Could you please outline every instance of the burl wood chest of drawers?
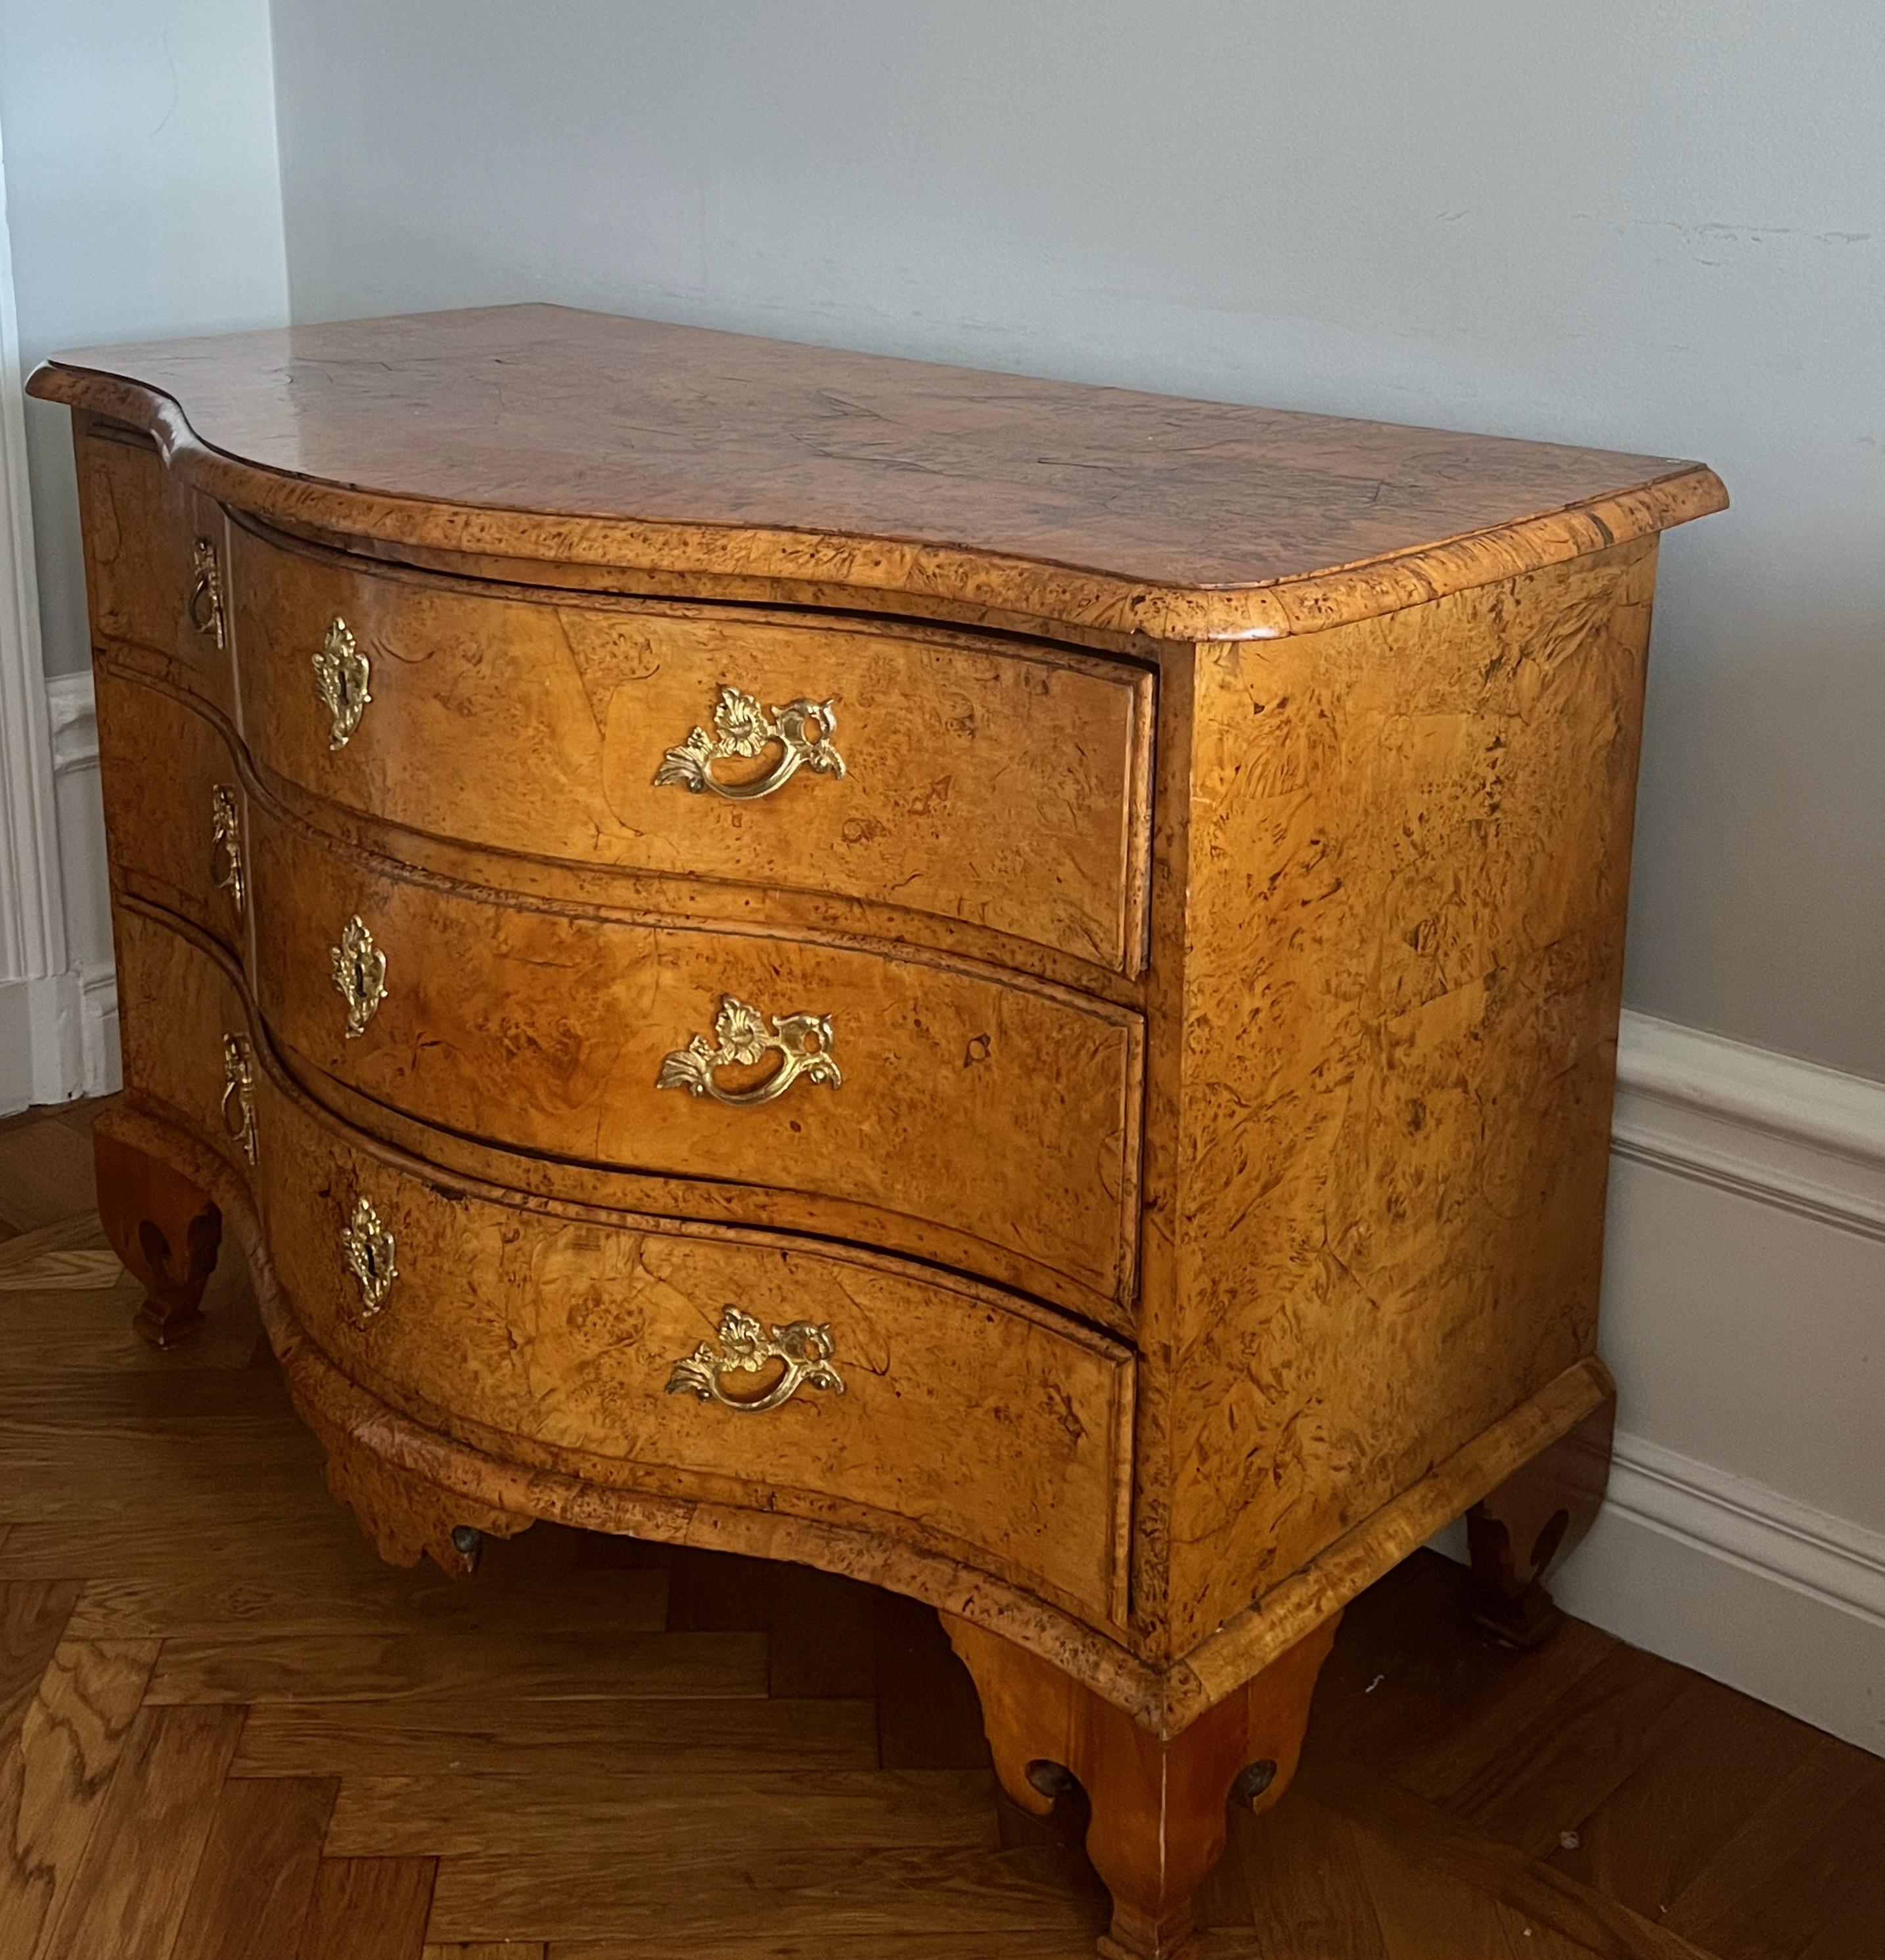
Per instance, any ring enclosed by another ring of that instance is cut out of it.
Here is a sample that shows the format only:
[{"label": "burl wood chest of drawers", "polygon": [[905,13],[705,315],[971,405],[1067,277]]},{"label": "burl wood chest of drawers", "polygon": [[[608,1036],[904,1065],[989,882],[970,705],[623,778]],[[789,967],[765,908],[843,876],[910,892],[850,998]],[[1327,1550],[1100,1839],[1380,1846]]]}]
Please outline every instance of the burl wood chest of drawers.
[{"label": "burl wood chest of drawers", "polygon": [[1293,1769],[1314,1675],[1348,1598],[1470,1507],[1480,1612],[1515,1639],[1547,1624],[1540,1583],[1601,1491],[1611,1386],[1595,1350],[1600,1241],[1643,663],[1659,531],[1724,501],[1700,466],[982,375],[533,306],[89,352],[43,368],[33,390],[75,409],[128,1082],[98,1146],[108,1230],[150,1294],[141,1324],[164,1342],[189,1332],[225,1224],[252,1265],[275,1349],[341,1494],[389,1557],[469,1570],[482,1539],[544,1519],[801,1561],[933,1602],[979,1685],[1000,1776],[1037,1811],[1077,1778],[1092,1800],[1089,1849],[1117,1908],[1108,1949],[1145,1960],[1188,1949],[1191,1893],[1222,1847],[1228,1802],[1274,1803]]}]

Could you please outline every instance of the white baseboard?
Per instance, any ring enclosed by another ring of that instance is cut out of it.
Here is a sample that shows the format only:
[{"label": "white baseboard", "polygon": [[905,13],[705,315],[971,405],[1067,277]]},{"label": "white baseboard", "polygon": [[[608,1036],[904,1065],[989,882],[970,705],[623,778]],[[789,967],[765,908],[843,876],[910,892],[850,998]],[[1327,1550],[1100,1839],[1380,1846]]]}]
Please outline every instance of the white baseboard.
[{"label": "white baseboard", "polygon": [[[1620,1519],[1708,1553],[1768,1583],[1785,1586],[1807,1599],[1850,1613],[1885,1631],[1885,1532],[1872,1531],[1798,1503],[1785,1494],[1632,1437],[1620,1437],[1607,1502]],[[1885,1672],[1878,1680],[1885,1695]]]},{"label": "white baseboard", "polygon": [[31,983],[21,979],[0,980],[0,1118],[25,1109],[33,1099],[34,1019],[29,991]]},{"label": "white baseboard", "polygon": [[98,737],[90,674],[52,676],[44,687],[67,967],[45,978],[0,983],[0,1112],[110,1093],[119,1086],[116,985],[110,934],[108,883],[98,783]]},{"label": "white baseboard", "polygon": [[1635,1645],[1671,1658],[1870,1752],[1885,1757],[1885,1624],[1845,1608],[1829,1596],[1797,1588],[1782,1572],[1752,1566],[1726,1548],[1668,1532],[1619,1506],[1610,1506],[1556,1584],[1556,1596],[1566,1608]]},{"label": "white baseboard", "polygon": [[[39,978],[0,981],[0,1115],[12,1114],[33,1104],[58,1102],[88,1092],[82,1085],[84,1075],[84,1005],[81,977],[76,972]],[[115,1016],[115,978],[111,989]]]},{"label": "white baseboard", "polygon": [[118,990],[115,966],[109,963],[88,963],[79,974],[81,1010],[81,1095],[89,1097],[113,1094],[122,1087],[119,1020]]},{"label": "white baseboard", "polygon": [[[1878,1755],[1885,1755],[1885,1535],[1800,1504],[1784,1494],[1620,1433],[1607,1501],[1591,1534],[1553,1583],[1554,1596],[1566,1609],[1632,1643],[1679,1662]],[[1467,1554],[1463,1523],[1435,1536],[1432,1548],[1464,1564]]]},{"label": "white baseboard", "polygon": [[[1885,1755],[1885,1086],[1630,1013],[1621,1029],[1604,1303],[1604,1347],[1620,1379],[1620,1433],[1608,1498],[1591,1535],[1567,1565],[1555,1589],[1566,1608],[1623,1638],[1708,1674],[1871,1750]],[[1435,1542],[1451,1556],[1464,1557],[1464,1533],[1454,1530]]]},{"label": "white baseboard", "polygon": [[1621,1437],[1608,1499],[1592,1535],[1566,1567],[1556,1590],[1565,1608],[1635,1644],[1673,1658],[1874,1752],[1885,1756],[1885,1535],[1801,1505],[1777,1492],[1630,1437]]}]

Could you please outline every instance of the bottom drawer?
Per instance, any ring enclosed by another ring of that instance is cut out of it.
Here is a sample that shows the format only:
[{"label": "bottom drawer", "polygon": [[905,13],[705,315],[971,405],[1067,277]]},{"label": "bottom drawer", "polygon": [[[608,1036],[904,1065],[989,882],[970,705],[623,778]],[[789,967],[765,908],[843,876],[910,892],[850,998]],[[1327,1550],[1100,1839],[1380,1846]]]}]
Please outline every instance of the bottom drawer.
[{"label": "bottom drawer", "polygon": [[670,1223],[542,1208],[389,1158],[266,1080],[259,1087],[261,1208],[277,1274],[307,1329],[346,1374],[416,1419],[498,1455],[634,1488],[863,1526],[963,1560],[1102,1621],[1123,1620],[1133,1363],[1119,1344],[969,1282],[930,1276],[882,1258],[758,1234],[734,1237]]},{"label": "bottom drawer", "polygon": [[261,1068],[251,1039],[250,1014],[243,994],[222,963],[172,922],[131,901],[113,909],[123,1079],[127,1089],[157,1097],[192,1119],[205,1138],[242,1173],[252,1177],[256,1150],[254,1100]]}]

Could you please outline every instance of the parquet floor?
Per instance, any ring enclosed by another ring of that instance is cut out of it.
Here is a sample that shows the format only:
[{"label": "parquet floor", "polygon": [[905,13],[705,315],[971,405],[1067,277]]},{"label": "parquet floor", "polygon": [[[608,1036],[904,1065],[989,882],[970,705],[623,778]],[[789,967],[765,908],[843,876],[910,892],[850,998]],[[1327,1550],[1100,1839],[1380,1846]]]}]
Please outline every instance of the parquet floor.
[{"label": "parquet floor", "polygon": [[[469,1585],[382,1567],[321,1486],[314,1450],[288,1408],[237,1262],[218,1274],[206,1335],[166,1357],[129,1333],[135,1301],[92,1217],[86,1112],[72,1110],[0,1125],[0,1960],[669,1960],[818,1955],[821,1960],[1080,1960],[1102,1920],[1102,1901],[1076,1841],[997,1802],[968,1685],[927,1609],[820,1574],[539,1528],[488,1551]],[[1885,1762],[1579,1624],[1531,1659],[1486,1651],[1461,1631],[1451,1568],[1422,1554],[1356,1605],[1322,1683],[1303,1778],[1276,1813],[1239,1823],[1207,1899],[1208,1960],[1855,1960],[1885,1957]]]}]

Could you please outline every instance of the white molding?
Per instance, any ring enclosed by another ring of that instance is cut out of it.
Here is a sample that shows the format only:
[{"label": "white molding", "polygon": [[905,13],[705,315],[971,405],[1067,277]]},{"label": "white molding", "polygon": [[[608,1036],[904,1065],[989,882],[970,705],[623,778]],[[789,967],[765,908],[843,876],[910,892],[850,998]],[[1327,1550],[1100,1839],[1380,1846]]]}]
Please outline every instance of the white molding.
[{"label": "white molding", "polygon": [[11,1115],[27,1107],[34,1099],[33,1068],[34,1020],[31,982],[23,979],[0,979],[0,1117]]},{"label": "white molding", "polygon": [[71,965],[61,977],[57,1078],[43,1082],[37,1101],[110,1093],[120,1087],[117,988],[109,937],[108,882],[96,779],[100,762],[94,679],[88,671],[51,677],[46,685],[50,753],[58,800],[62,882]]},{"label": "white molding", "polygon": [[5,208],[4,154],[0,151],[0,980],[37,982],[64,972],[67,963],[26,451],[21,364]]},{"label": "white molding", "polygon": [[1620,1457],[1607,1501],[1588,1540],[1568,1564],[1553,1589],[1560,1604],[1628,1642],[1674,1659],[1883,1757],[1885,1748],[1885,1538],[1804,1507],[1786,1497],[1632,1439],[1618,1439],[1629,1455]]},{"label": "white molding", "polygon": [[49,677],[46,683],[49,748],[55,778],[78,771],[99,766],[99,742],[94,682],[89,671]]},{"label": "white molding", "polygon": [[1874,1532],[1799,1503],[1779,1491],[1678,1454],[1642,1438],[1619,1434],[1607,1500],[1608,1507],[1626,1519],[1725,1560],[1753,1576],[1787,1587],[1820,1605],[1853,1614],[1885,1635],[1885,1532]]},{"label": "white molding", "polygon": [[80,997],[80,1094],[90,1097],[114,1093],[122,1087],[119,1040],[118,988],[114,966],[109,962],[87,963],[78,970]]},{"label": "white molding", "polygon": [[[1885,1475],[1885,1424],[1866,1422],[1864,1382],[1876,1376],[1877,1332],[1885,1332],[1885,1085],[1635,1013],[1625,1013],[1620,1032],[1613,1150],[1618,1158],[1687,1182],[1690,1195],[1655,1174],[1627,1179],[1629,1229],[1613,1237],[1607,1255],[1606,1306],[1628,1312],[1612,1329],[1616,1351],[1658,1371],[1635,1405],[1683,1412],[1686,1449],[1711,1435],[1751,1462],[1812,1466],[1817,1498],[1850,1507],[1842,1517],[1718,1463],[1703,1462],[1641,1433],[1620,1433],[1607,1501],[1588,1541],[1566,1567],[1557,1590],[1564,1605],[1622,1637],[1692,1666],[1868,1749],[1885,1755],[1885,1532],[1875,1529]],[[1786,1361],[1779,1370],[1771,1331],[1784,1325]],[[1789,1446],[1776,1450],[1765,1430],[1785,1425]],[[1626,1423],[1634,1386],[1620,1363]],[[1693,1186],[1723,1195],[1698,1202]]]},{"label": "white molding", "polygon": [[[1692,1667],[1885,1756],[1885,1531],[1876,1529],[1885,1473],[1885,1426],[1853,1419],[1877,1351],[1868,1332],[1885,1318],[1885,1086],[1631,1013],[1620,1029],[1613,1150],[1635,1172],[1619,1180],[1629,1218],[1607,1246],[1606,1303],[1624,1412],[1680,1410],[1687,1449],[1711,1437],[1759,1462],[1812,1465],[1820,1503],[1847,1501],[1853,1516],[1839,1516],[1755,1479],[1628,1430],[1619,1433],[1607,1497],[1594,1528],[1553,1588],[1566,1608],[1624,1639]],[[1785,1379],[1773,1373],[1774,1346],[1746,1340],[1750,1330],[1785,1326]],[[1465,1558],[1464,1531],[1455,1526],[1433,1542],[1448,1557]],[[1804,1446],[1816,1411],[1835,1409],[1819,1444]],[[1766,1433],[1774,1423],[1791,1426],[1790,1447],[1774,1451]],[[1656,1370],[1655,1380],[1633,1381],[1625,1363]]]},{"label": "white molding", "polygon": [[1628,1011],[1620,1032],[1613,1146],[1620,1154],[1852,1231],[1885,1240],[1885,1085]]}]

